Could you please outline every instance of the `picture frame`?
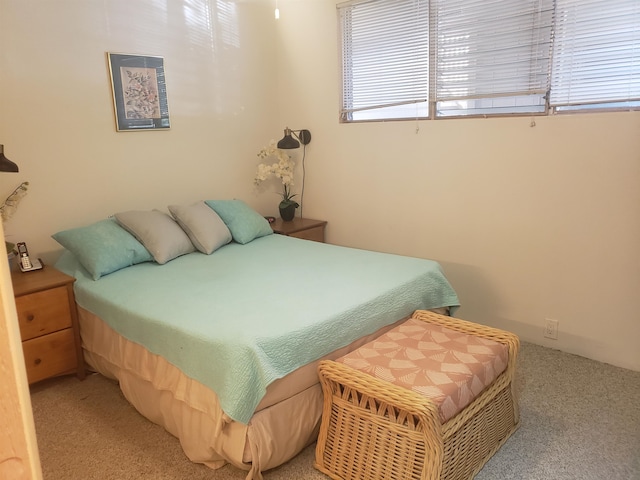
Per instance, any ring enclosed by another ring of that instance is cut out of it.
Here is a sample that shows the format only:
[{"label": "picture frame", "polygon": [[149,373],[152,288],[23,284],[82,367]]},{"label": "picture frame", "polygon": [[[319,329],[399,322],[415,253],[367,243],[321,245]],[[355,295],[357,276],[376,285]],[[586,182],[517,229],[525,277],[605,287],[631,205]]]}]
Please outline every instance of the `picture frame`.
[{"label": "picture frame", "polygon": [[107,56],[112,88],[116,125],[116,131],[166,130],[170,128],[170,122],[164,64],[164,57],[156,56],[115,53],[107,52]]}]

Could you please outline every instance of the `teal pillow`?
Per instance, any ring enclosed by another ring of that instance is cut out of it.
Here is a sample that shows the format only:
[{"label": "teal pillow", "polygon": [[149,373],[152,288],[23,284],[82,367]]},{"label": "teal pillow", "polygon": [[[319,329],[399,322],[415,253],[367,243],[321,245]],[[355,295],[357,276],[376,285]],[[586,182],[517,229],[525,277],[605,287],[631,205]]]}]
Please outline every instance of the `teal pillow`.
[{"label": "teal pillow", "polygon": [[106,219],[88,226],[57,232],[51,236],[66,249],[72,253],[82,265],[91,275],[94,280],[98,280],[100,277],[138,263],[153,261],[153,258],[149,252],[138,240],[125,230],[113,219]]},{"label": "teal pillow", "polygon": [[217,213],[227,226],[231,232],[234,241],[241,244],[246,244],[257,238],[274,233],[267,220],[241,200],[206,200],[205,203]]}]

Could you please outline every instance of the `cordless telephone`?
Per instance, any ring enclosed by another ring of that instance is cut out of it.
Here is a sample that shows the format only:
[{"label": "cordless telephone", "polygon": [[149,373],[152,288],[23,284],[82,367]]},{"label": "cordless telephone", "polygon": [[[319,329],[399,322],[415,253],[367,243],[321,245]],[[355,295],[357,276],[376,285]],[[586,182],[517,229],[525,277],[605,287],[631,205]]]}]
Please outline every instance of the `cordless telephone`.
[{"label": "cordless telephone", "polygon": [[29,256],[28,250],[25,242],[21,242],[17,244],[19,259],[19,265],[22,272],[25,272],[42,269],[43,267],[41,262],[36,259],[32,261]]}]

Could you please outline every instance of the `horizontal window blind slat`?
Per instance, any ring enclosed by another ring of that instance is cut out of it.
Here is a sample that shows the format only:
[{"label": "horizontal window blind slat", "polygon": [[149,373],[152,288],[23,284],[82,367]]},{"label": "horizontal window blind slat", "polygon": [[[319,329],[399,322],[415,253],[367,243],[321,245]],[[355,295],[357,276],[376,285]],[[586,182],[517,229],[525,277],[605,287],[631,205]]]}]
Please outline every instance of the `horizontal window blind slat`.
[{"label": "horizontal window blind slat", "polygon": [[425,98],[421,99],[417,99],[412,101],[391,103],[387,104],[381,104],[373,106],[368,107],[354,108],[347,108],[342,110],[341,114],[356,112],[370,110],[380,109],[384,108],[400,106],[405,105],[409,105],[427,102],[428,100]]},{"label": "horizontal window blind slat", "polygon": [[550,18],[553,14],[553,9],[549,7],[543,10],[531,8],[516,11],[512,10],[505,10],[509,6],[504,4],[501,8],[494,11],[482,8],[475,10],[468,10],[463,14],[456,12],[453,14],[444,10],[438,12],[437,21],[438,28],[453,32],[467,31],[467,29],[478,30],[478,23],[488,23],[493,22],[495,28],[500,28],[506,25],[520,24],[525,25],[530,23],[530,19],[535,16]]},{"label": "horizontal window blind slat", "polygon": [[547,91],[531,91],[526,94],[522,94],[519,90],[515,92],[506,92],[498,94],[469,95],[462,98],[458,96],[454,96],[448,97],[444,96],[438,99],[439,102],[458,101],[464,100],[487,99],[503,98],[512,97],[534,95],[545,95]]}]

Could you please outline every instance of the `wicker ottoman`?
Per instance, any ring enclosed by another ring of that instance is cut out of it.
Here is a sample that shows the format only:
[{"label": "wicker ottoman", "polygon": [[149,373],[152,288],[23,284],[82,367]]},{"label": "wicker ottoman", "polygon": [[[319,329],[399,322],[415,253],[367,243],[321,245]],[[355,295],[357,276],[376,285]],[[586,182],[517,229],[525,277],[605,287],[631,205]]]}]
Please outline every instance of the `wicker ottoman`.
[{"label": "wicker ottoman", "polygon": [[[508,332],[425,311],[416,311],[411,319],[378,339],[335,361],[323,361],[319,366],[319,375],[324,395],[323,415],[316,450],[315,467],[332,478],[344,480],[413,479],[471,479],[517,428],[519,420],[518,404],[512,387],[519,345],[518,337]],[[443,399],[439,393],[441,375],[427,370],[423,357],[439,358],[445,370],[453,372],[451,384],[462,384],[455,372],[467,371],[468,360],[475,362],[474,355],[467,357],[464,352],[451,354],[448,346],[442,349],[438,339],[456,338],[463,343],[469,341],[471,353],[484,351],[485,344],[502,350],[503,359],[484,356],[482,369],[491,374],[494,366],[504,362],[501,372],[494,372],[495,379],[480,388],[475,379],[455,393],[460,408],[456,408],[450,398]],[[395,338],[406,337],[407,328],[416,333],[418,349],[398,350]],[[368,361],[375,354],[391,365],[399,366],[402,373]],[[441,329],[427,338],[422,336],[421,329]],[[419,385],[401,386],[415,378],[419,379]],[[427,383],[430,378],[434,379],[433,387]]]}]

